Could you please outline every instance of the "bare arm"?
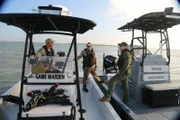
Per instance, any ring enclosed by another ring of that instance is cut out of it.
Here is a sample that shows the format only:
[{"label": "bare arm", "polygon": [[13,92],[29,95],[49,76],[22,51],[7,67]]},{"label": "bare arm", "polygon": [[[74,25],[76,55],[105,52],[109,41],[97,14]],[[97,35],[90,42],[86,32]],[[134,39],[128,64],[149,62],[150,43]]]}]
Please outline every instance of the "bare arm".
[{"label": "bare arm", "polygon": [[34,54],[37,56],[41,56],[41,54],[39,53]]},{"label": "bare arm", "polygon": [[78,60],[83,57],[80,55],[78,57],[77,55],[77,60]]},{"label": "bare arm", "polygon": [[[84,50],[82,51],[81,52],[79,56],[77,56],[77,60],[78,60],[84,56]],[[75,59],[74,58],[74,60],[75,60]]]},{"label": "bare arm", "polygon": [[54,53],[54,56],[59,56],[59,54]]}]

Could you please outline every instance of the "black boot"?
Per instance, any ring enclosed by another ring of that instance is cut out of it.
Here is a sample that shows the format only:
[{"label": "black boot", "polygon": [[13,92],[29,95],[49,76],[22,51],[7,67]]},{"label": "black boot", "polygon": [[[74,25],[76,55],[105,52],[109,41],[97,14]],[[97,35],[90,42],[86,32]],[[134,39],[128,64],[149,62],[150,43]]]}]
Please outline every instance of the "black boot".
[{"label": "black boot", "polygon": [[89,90],[85,87],[84,86],[82,90],[86,92],[89,92]]},{"label": "black boot", "polygon": [[85,81],[83,84],[83,89],[82,90],[86,92],[89,92],[88,88],[87,90],[87,85]]}]

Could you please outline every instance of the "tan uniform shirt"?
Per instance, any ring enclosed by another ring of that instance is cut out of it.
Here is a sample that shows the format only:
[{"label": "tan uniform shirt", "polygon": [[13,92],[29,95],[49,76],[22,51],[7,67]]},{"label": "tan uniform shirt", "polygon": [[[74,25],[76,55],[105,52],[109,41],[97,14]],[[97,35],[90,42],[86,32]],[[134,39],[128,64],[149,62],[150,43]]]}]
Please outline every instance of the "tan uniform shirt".
[{"label": "tan uniform shirt", "polygon": [[[83,56],[87,56],[86,51],[84,50],[82,50],[79,56],[79,59],[83,57]],[[95,53],[95,51],[93,52],[94,56],[96,56]]]},{"label": "tan uniform shirt", "polygon": [[[43,47],[39,49],[37,53],[41,55],[42,56],[46,56],[46,52],[44,48]],[[50,51],[50,50],[49,49],[49,51]],[[53,56],[54,56],[54,55],[53,54]]]},{"label": "tan uniform shirt", "polygon": [[46,52],[44,48],[43,47],[38,50],[38,54],[40,54],[42,56],[46,56]]},{"label": "tan uniform shirt", "polygon": [[[83,56],[87,56],[87,54],[85,50],[82,50],[80,54],[78,59],[82,58]],[[97,59],[95,53],[95,51],[93,49],[94,61],[95,65],[97,65]]]}]

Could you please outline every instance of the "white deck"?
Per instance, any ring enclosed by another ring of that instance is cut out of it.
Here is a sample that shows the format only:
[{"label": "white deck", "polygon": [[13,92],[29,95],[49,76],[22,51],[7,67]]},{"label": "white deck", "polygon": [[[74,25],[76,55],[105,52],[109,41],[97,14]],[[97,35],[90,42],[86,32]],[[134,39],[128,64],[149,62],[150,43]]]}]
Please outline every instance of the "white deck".
[{"label": "white deck", "polygon": [[85,112],[84,117],[88,120],[93,120],[91,119],[96,120],[106,120],[105,117],[98,106],[98,102],[97,102],[95,97],[94,96],[92,92],[93,91],[89,89],[90,91],[88,93],[84,92],[81,90],[82,104],[82,108],[86,110],[86,114]]}]

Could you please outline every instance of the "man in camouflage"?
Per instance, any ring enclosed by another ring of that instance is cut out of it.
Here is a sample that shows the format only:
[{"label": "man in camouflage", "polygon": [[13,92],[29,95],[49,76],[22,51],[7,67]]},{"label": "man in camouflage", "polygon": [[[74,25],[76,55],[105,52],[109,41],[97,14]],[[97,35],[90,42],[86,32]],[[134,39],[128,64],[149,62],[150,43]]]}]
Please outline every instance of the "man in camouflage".
[{"label": "man in camouflage", "polygon": [[102,102],[107,102],[111,101],[111,97],[113,93],[115,85],[117,84],[120,80],[122,84],[123,94],[124,96],[123,101],[127,106],[128,104],[129,93],[128,86],[128,78],[131,73],[132,56],[129,50],[128,49],[128,44],[125,42],[123,42],[119,44],[118,45],[121,52],[121,56],[120,54],[117,64],[119,69],[119,71],[116,75],[111,78],[108,86],[108,90],[104,97],[100,98],[99,101]]}]

